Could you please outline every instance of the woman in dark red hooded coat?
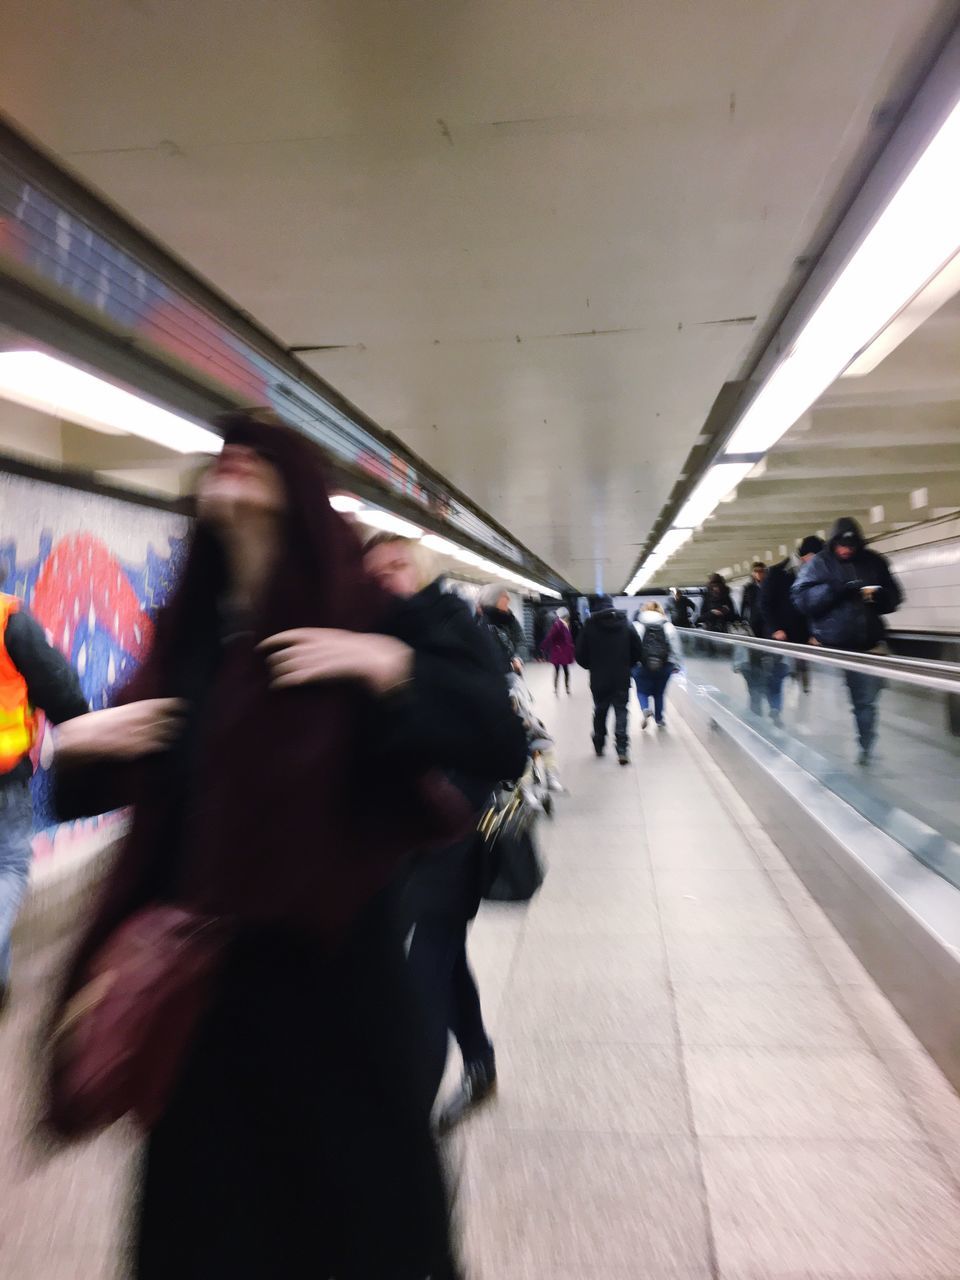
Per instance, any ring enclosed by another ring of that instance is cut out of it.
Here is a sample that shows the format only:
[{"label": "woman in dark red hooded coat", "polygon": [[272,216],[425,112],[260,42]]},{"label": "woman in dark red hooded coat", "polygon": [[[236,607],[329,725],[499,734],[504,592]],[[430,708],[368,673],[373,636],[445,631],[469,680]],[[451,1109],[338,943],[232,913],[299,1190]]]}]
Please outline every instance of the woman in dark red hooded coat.
[{"label": "woman in dark red hooded coat", "polygon": [[[132,912],[154,901],[174,901],[230,920],[234,933],[213,1000],[184,1059],[169,1108],[148,1138],[131,1270],[141,1280],[285,1280],[308,1275],[341,1280],[447,1280],[457,1274],[449,1251],[447,1199],[429,1129],[429,1092],[420,1069],[418,1011],[410,995],[386,888],[408,850],[461,833],[471,816],[463,798],[434,784],[437,769],[511,777],[525,754],[525,738],[498,677],[469,667],[432,640],[415,613],[398,611],[364,575],[356,535],[330,508],[318,449],[264,415],[237,413],[224,419],[225,448],[200,485],[197,525],[181,583],[158,623],[153,651],[115,708],[81,718],[58,742],[59,789],[64,816],[133,805],[132,827],[72,966],[62,1000],[76,991],[91,955]],[[54,1094],[50,1122],[59,1125]]]}]

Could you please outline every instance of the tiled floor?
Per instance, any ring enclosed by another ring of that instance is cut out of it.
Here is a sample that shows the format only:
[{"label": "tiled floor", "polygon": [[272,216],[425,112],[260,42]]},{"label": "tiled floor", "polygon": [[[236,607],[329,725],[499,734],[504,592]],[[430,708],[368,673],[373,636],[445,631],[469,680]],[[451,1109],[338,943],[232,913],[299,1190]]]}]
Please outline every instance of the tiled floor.
[{"label": "tiled floor", "polygon": [[[451,1163],[461,1165],[458,1207],[469,1280],[869,1280],[960,1279],[960,1102],[835,932],[744,804],[676,717],[665,734],[635,732],[632,767],[592,756],[585,676],[577,672],[574,697],[555,700],[543,669],[532,669],[539,709],[557,737],[568,795],[542,834],[550,869],[543,891],[530,908],[483,909],[470,943],[500,1061],[501,1096],[447,1144]],[[0,1280],[121,1280],[116,1240],[135,1153],[118,1133],[46,1165],[32,1165],[21,1143],[33,1058],[23,1051],[36,1010],[23,998],[11,1010],[0,1037]],[[41,989],[54,957],[40,952],[17,963],[20,990]]]},{"label": "tiled floor", "polygon": [[543,890],[530,908],[483,909],[471,946],[502,1069],[500,1098],[463,1130],[455,1146],[463,1165],[460,1203],[469,1280],[655,1280],[659,1277],[960,1277],[960,1102],[814,903],[743,803],[676,716],[666,732],[640,732],[634,704],[632,766],[593,757],[585,676],[577,673],[573,698],[554,699],[544,669],[530,672],[540,712],[557,738],[567,795],[542,835],[550,870]]}]

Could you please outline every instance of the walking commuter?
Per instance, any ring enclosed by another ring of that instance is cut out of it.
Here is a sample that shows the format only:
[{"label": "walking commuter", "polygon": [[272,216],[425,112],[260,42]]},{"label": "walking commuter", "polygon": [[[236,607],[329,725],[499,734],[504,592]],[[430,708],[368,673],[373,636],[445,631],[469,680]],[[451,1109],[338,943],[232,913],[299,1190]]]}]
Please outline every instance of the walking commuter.
[{"label": "walking commuter", "polygon": [[11,972],[11,934],[28,885],[31,861],[32,809],[30,785],[33,769],[31,753],[36,743],[40,725],[38,712],[42,711],[53,724],[59,724],[88,711],[76,673],[61,653],[49,644],[43,629],[22,606],[19,598],[0,593],[0,1015],[5,1009],[9,996]]},{"label": "walking commuter", "polygon": [[704,594],[698,619],[698,624],[710,631],[725,632],[729,630],[730,623],[737,620],[737,612],[729,588],[721,574],[715,573],[710,576]]},{"label": "walking commuter", "polygon": [[809,535],[800,542],[796,555],[796,563],[791,556],[772,566],[766,573],[761,586],[759,603],[762,617],[763,634],[774,640],[800,644],[808,644],[811,634],[809,621],[793,602],[791,595],[800,568],[809,563],[826,545],[818,535]]},{"label": "walking commuter", "polygon": [[[779,727],[782,723],[783,685],[788,670],[787,665],[779,655],[750,648],[740,645],[735,655],[735,663],[743,676],[749,693],[750,709],[754,715],[763,716],[767,704],[774,724]],[[755,561],[751,568],[751,581],[746,584],[742,593],[740,613],[741,621],[747,624],[755,638],[769,638],[762,606],[762,594],[768,571],[763,561]]]},{"label": "walking commuter", "polygon": [[559,682],[562,671],[567,694],[571,693],[570,678],[570,666],[575,662],[575,646],[569,620],[569,611],[565,608],[560,608],[557,612],[556,620],[543,641],[543,650],[547,659],[554,667],[554,683],[555,693],[559,694]]},{"label": "walking commuter", "polygon": [[[402,934],[413,931],[408,950],[408,964],[423,1010],[426,1027],[426,1086],[431,1105],[439,1092],[447,1061],[449,1037],[452,1033],[462,1056],[463,1074],[457,1094],[444,1108],[439,1117],[439,1130],[444,1133],[495,1091],[497,1078],[494,1048],[484,1024],[479,993],[467,956],[467,930],[478,911],[484,886],[485,854],[474,830],[454,844],[422,854],[402,878],[399,907]],[[418,544],[390,533],[378,533],[365,544],[364,566],[385,591],[407,602],[406,609],[425,614],[431,647],[462,662],[465,668],[498,677],[498,655],[459,597],[443,592],[436,580],[426,584]],[[453,777],[460,790],[471,799],[479,815],[497,783],[523,775],[527,760],[527,740],[523,725],[504,698],[498,711],[505,720],[501,737],[512,749],[504,751],[496,777]]]},{"label": "walking commuter", "polygon": [[507,588],[501,584],[490,584],[482,589],[479,598],[479,617],[494,639],[500,652],[504,673],[521,671],[526,653],[526,645],[522,627],[510,607],[510,597]]},{"label": "walking commuter", "polygon": [[[868,549],[860,526],[851,516],[838,519],[826,546],[801,569],[790,594],[793,602],[809,621],[814,642],[825,647],[861,653],[886,652],[884,615],[895,612],[904,597],[885,557]],[[882,685],[880,678],[863,671],[847,670],[845,676],[857,729],[860,765],[866,766],[871,762],[877,735],[877,705]]]},{"label": "walking commuter", "polygon": [[[642,714],[642,728],[646,729],[651,717],[655,718],[656,725],[661,728],[665,726],[664,709],[666,687],[672,674],[683,669],[683,655],[675,627],[667,618],[662,606],[656,600],[645,604],[634,625],[641,642],[641,660],[632,670]],[[654,710],[650,710],[651,697]]]},{"label": "walking commuter", "polygon": [[667,608],[667,613],[674,626],[680,629],[688,628],[693,625],[693,616],[697,610],[694,601],[677,587],[672,587]]},{"label": "walking commuter", "polygon": [[[221,420],[226,445],[200,482],[198,516],[180,583],[158,621],[153,649],[116,707],[71,721],[60,730],[58,783],[63,810],[73,816],[133,802],[133,823],[70,970],[62,1000],[84,1008],[90,972],[133,913],[168,903],[227,922],[216,985],[204,1000],[189,991],[199,1021],[179,1061],[179,1079],[148,1139],[136,1213],[133,1273],[140,1280],[260,1280],[267,1276],[449,1280],[457,1274],[448,1239],[449,1211],[431,1131],[415,1000],[388,886],[411,850],[455,838],[471,824],[471,807],[444,775],[495,776],[516,748],[502,677],[462,662],[456,640],[437,646],[422,618],[386,596],[364,572],[357,536],[329,505],[319,449],[266,414],[237,412]],[[53,1063],[49,1123],[67,1138],[83,1131],[68,1078],[55,1067],[73,1043],[68,1032]],[[131,770],[101,757],[138,758],[167,747]],[[148,1090],[152,1082],[134,1068],[127,1089]]]},{"label": "walking commuter", "polygon": [[761,590],[766,574],[766,565],[761,561],[755,561],[751,567],[751,579],[744,587],[741,598],[740,613],[741,620],[747,624],[755,636],[764,636],[764,626],[760,602]]},{"label": "walking commuter", "polygon": [[597,757],[604,754],[609,713],[612,707],[615,714],[615,739],[618,758],[621,765],[629,764],[628,708],[631,672],[642,657],[641,639],[624,614],[615,610],[612,599],[608,596],[599,597],[595,609],[587,620],[576,643],[576,662],[590,672],[590,686],[594,704],[593,742]]}]

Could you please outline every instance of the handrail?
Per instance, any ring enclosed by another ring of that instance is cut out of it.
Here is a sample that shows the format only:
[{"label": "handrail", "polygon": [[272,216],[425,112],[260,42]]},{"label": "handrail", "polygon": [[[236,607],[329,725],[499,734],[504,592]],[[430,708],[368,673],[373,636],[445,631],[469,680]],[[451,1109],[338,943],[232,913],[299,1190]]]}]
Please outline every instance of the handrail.
[{"label": "handrail", "polygon": [[737,646],[795,657],[816,664],[855,670],[922,687],[960,695],[960,664],[832,649],[821,646],[771,640],[735,633],[716,632],[701,628],[678,628],[678,636],[696,636],[723,643],[731,647]]}]

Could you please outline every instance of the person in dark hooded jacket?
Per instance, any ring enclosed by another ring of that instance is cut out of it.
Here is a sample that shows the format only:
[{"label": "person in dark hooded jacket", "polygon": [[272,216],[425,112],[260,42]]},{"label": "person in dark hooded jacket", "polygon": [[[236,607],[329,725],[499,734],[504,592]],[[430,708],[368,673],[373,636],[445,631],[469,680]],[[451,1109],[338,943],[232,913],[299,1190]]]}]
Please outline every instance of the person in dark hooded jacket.
[{"label": "person in dark hooded jacket", "polygon": [[[814,642],[825,647],[863,653],[883,651],[886,631],[882,616],[896,611],[903,599],[902,590],[883,556],[868,549],[860,525],[852,517],[841,517],[836,523],[826,547],[803,567],[793,586],[790,597],[798,610],[808,619]],[[877,677],[857,671],[847,671],[846,676],[860,744],[860,764],[870,763],[876,737],[877,702],[883,684]]]},{"label": "person in dark hooded jacket", "polygon": [[589,671],[594,704],[594,720],[593,741],[597,756],[604,754],[609,712],[612,706],[615,712],[616,749],[621,766],[629,764],[628,707],[631,671],[642,659],[642,641],[624,614],[616,611],[609,596],[599,597],[596,608],[587,621],[577,640],[576,657],[578,664]]}]

